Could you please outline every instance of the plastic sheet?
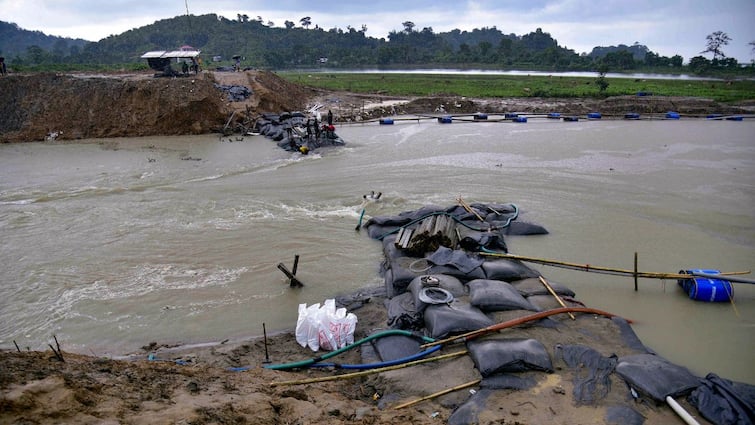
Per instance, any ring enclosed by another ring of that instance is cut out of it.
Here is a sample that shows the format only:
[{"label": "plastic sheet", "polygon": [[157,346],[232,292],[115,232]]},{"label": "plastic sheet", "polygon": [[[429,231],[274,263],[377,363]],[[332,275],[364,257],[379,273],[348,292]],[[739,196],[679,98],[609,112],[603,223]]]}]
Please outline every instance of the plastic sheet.
[{"label": "plastic sheet", "polygon": [[701,381],[701,385],[690,394],[688,400],[701,414],[707,420],[717,425],[747,425],[755,423],[755,386],[749,384],[735,382],[718,377],[716,374],[710,373]]},{"label": "plastic sheet", "polygon": [[554,352],[555,357],[563,361],[570,369],[574,375],[573,382],[573,396],[577,405],[593,405],[604,398],[610,392],[611,386],[610,375],[615,369],[617,362],[617,356],[605,357],[590,347],[579,345],[556,345]]}]

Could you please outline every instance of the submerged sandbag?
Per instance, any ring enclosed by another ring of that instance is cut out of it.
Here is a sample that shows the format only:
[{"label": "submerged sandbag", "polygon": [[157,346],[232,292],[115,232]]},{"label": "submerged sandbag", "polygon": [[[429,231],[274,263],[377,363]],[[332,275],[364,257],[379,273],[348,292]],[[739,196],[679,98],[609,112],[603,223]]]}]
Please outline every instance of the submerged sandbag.
[{"label": "submerged sandbag", "polygon": [[484,311],[517,310],[524,310],[537,311],[537,308],[528,301],[510,284],[500,280],[478,279],[466,283],[469,289],[470,303]]},{"label": "submerged sandbag", "polygon": [[544,345],[535,339],[487,339],[467,342],[467,346],[471,357],[476,367],[483,377],[503,372],[520,372],[530,370],[553,372],[552,362]]},{"label": "submerged sandbag", "polygon": [[443,338],[451,335],[475,330],[487,327],[493,324],[492,320],[486,316],[483,312],[467,303],[455,299],[452,303],[441,305],[431,305],[426,308],[424,312],[424,318],[425,326],[432,338]]},{"label": "submerged sandbag", "polygon": [[674,364],[659,356],[650,354],[638,354],[619,358],[619,362],[616,367],[616,372],[633,388],[642,394],[650,397],[658,403],[664,403],[667,396],[675,397],[686,394],[700,385],[700,380],[684,367]]}]

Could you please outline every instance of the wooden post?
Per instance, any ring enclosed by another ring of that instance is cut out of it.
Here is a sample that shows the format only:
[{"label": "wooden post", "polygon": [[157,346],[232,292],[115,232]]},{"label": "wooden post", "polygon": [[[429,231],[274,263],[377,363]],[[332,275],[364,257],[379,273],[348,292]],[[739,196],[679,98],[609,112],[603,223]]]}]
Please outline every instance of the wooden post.
[{"label": "wooden post", "polygon": [[293,273],[289,271],[283,263],[279,263],[277,266],[279,270],[281,270],[289,279],[290,287],[304,287],[303,283],[298,280]]},{"label": "wooden post", "polygon": [[294,262],[293,265],[292,270],[292,274],[294,274],[294,276],[297,272],[299,259],[299,255],[297,254],[295,254]]},{"label": "wooden post", "polygon": [[265,323],[263,321],[263,338],[265,353],[265,359],[262,363],[267,364],[271,363],[270,359],[269,358],[268,347]]},{"label": "wooden post", "polygon": [[638,291],[638,255],[636,251],[634,254],[634,288],[635,292]]}]

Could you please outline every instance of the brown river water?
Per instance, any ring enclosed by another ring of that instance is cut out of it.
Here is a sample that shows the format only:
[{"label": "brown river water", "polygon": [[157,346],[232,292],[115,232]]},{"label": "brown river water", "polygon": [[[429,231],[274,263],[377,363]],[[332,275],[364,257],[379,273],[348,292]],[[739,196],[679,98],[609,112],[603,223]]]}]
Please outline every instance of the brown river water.
[{"label": "brown river water", "polygon": [[[149,343],[203,343],[261,335],[264,322],[269,333],[294,327],[299,303],[310,304],[367,286],[382,285],[378,270],[382,257],[380,244],[355,230],[364,193],[383,191],[382,202],[367,205],[367,216],[395,214],[430,204],[451,206],[460,195],[468,202],[513,202],[522,210],[521,219],[541,224],[550,231],[549,235],[510,237],[507,242],[512,254],[630,269],[637,251],[640,271],[672,272],[696,267],[738,272],[755,268],[755,122],[690,120],[672,121],[582,121],[574,123],[532,119],[525,124],[487,122],[442,124],[430,121],[341,126],[336,130],[349,145],[303,156],[286,152],[261,136],[219,139],[218,135],[91,140],[80,143],[33,143],[0,145],[0,348],[46,349],[55,334],[65,350],[115,356],[135,351]],[[640,279],[637,293],[631,279],[532,265],[551,280],[571,287],[585,304],[635,320],[634,329],[649,348],[700,375],[713,372],[727,378],[755,384],[755,285],[735,284],[735,304],[690,301],[674,281]],[[300,255],[298,276],[307,286],[293,291],[276,265],[282,262],[290,267],[296,254]]]}]

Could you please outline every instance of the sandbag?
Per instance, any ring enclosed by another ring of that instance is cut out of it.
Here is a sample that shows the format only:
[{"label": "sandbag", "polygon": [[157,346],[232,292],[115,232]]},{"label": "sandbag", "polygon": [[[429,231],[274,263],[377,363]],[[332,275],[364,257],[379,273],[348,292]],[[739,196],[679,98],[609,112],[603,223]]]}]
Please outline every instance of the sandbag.
[{"label": "sandbag", "polygon": [[421,297],[423,288],[430,287],[436,287],[447,291],[455,298],[464,296],[466,291],[465,286],[456,278],[452,276],[439,274],[440,275],[424,275],[414,278],[407,288],[414,298],[414,305],[417,311],[422,312],[428,304],[422,301]]},{"label": "sandbag", "polygon": [[500,280],[478,279],[466,283],[469,289],[470,299],[470,304],[479,308],[484,311],[517,310],[524,310],[537,311],[537,309],[520,294],[513,286],[506,282]]},{"label": "sandbag", "polygon": [[659,356],[650,354],[638,354],[619,358],[619,362],[616,367],[616,372],[633,388],[642,394],[650,397],[659,404],[664,403],[667,396],[675,397],[684,395],[700,385],[700,380],[684,367],[674,364]]},{"label": "sandbag", "polygon": [[446,337],[450,335],[471,331],[487,327],[493,324],[492,320],[486,316],[483,312],[467,303],[455,299],[452,303],[448,304],[427,306],[424,312],[424,318],[425,326],[430,336],[437,339]]},{"label": "sandbag", "polygon": [[[522,296],[527,297],[534,295],[550,295],[550,293],[543,283],[537,278],[527,278],[522,280],[510,281],[509,282]],[[569,288],[556,282],[548,281],[549,284],[557,295],[569,297],[573,297],[577,294]]]},{"label": "sandbag", "polygon": [[[561,305],[556,298],[549,294],[550,295],[538,295],[528,296],[527,299],[537,311],[544,311],[561,308]],[[585,307],[582,303],[574,300],[568,297],[561,297],[562,300],[567,307]]]},{"label": "sandbag", "polygon": [[497,259],[490,259],[484,262],[482,266],[481,266],[487,279],[501,280],[509,282],[530,278],[535,278],[541,275],[538,272],[525,265],[521,261],[502,258]]},{"label": "sandbag", "polygon": [[503,372],[520,372],[530,370],[553,372],[553,368],[551,360],[544,345],[535,339],[489,339],[485,340],[474,340],[467,343],[467,347],[475,366],[483,377]]},{"label": "sandbag", "polygon": [[392,329],[418,330],[424,328],[424,323],[421,312],[418,312],[414,303],[414,298],[411,293],[407,292],[396,296],[386,301],[387,312],[388,318],[387,323]]}]

